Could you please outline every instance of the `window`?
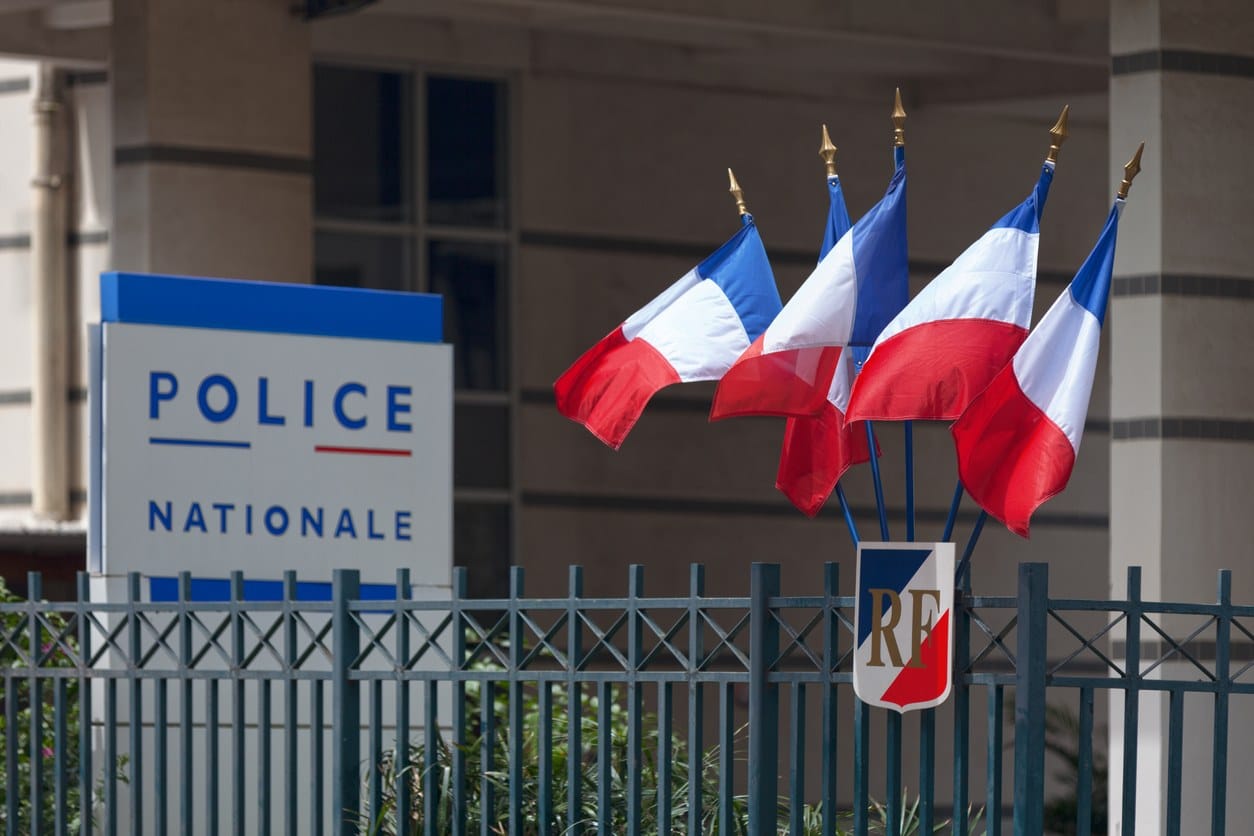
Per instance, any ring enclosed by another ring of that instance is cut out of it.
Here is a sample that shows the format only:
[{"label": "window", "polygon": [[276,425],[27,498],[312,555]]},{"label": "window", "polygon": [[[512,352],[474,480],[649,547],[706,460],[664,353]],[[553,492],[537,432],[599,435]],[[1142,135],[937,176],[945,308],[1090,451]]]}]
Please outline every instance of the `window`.
[{"label": "window", "polygon": [[454,345],[454,563],[470,567],[472,591],[485,596],[507,593],[515,502],[512,460],[512,417],[516,408],[510,393],[509,342],[509,273],[515,247],[509,208],[507,88],[504,81],[354,66],[317,65],[314,72],[315,279],[319,284],[438,293],[444,297],[445,339]]}]

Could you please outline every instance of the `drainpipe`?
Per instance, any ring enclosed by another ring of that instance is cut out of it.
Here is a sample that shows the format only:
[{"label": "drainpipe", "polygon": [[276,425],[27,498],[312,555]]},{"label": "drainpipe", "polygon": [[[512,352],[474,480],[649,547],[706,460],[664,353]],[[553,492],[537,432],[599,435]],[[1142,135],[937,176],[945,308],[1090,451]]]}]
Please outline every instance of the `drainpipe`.
[{"label": "drainpipe", "polygon": [[31,193],[32,207],[31,245],[33,333],[32,424],[32,509],[38,517],[60,521],[69,518],[68,339],[67,215],[68,205],[64,170],[66,125],[62,97],[63,74],[50,64],[39,64],[34,112],[34,174]]}]

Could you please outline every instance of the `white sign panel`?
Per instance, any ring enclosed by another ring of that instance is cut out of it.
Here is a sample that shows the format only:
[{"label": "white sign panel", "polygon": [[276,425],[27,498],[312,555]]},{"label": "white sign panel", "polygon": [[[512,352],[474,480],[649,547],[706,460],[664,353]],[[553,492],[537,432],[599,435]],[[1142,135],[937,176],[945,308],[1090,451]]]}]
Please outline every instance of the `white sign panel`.
[{"label": "white sign panel", "polygon": [[363,582],[393,583],[396,567],[409,567],[415,584],[449,585],[451,560],[452,406],[452,347],[445,344],[111,322],[102,325],[101,459],[100,464],[102,569],[109,574],[130,571],[169,578],[186,569],[201,577],[223,578],[238,568],[249,578],[279,579],[288,568],[311,580],[328,581],[334,568],[360,568]]}]

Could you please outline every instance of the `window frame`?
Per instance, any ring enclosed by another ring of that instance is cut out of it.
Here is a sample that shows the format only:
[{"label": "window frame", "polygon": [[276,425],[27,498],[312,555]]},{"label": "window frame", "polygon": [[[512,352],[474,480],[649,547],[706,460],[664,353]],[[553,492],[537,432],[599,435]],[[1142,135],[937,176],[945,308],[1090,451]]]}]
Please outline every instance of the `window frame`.
[{"label": "window frame", "polygon": [[[509,512],[507,565],[514,566],[519,553],[520,471],[520,385],[515,355],[518,309],[520,177],[520,93],[517,73],[437,63],[388,60],[376,57],[314,54],[309,72],[320,66],[408,74],[412,160],[409,186],[412,205],[409,221],[366,221],[319,215],[313,206],[313,234],[328,233],[393,237],[403,239],[405,291],[429,292],[430,283],[428,274],[429,246],[433,241],[455,241],[503,246],[505,253],[501,302],[505,305],[504,322],[506,332],[500,344],[506,387],[498,391],[453,389],[453,405],[498,405],[505,408],[508,434],[508,485],[502,489],[460,488],[451,484],[452,503],[507,505]],[[431,75],[493,82],[502,85],[503,97],[501,138],[505,146],[505,227],[471,227],[428,223],[425,176],[427,163],[427,80]],[[456,542],[452,557],[456,566]]]}]

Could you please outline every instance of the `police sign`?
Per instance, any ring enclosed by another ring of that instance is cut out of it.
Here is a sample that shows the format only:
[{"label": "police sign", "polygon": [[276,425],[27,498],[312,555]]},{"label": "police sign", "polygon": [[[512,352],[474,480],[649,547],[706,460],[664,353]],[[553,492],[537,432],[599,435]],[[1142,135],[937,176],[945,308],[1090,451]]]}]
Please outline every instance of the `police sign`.
[{"label": "police sign", "polygon": [[950,543],[864,543],[859,543],[857,559],[857,595],[855,609],[857,644],[854,657],[853,678],[855,693],[865,703],[903,712],[932,707],[945,702],[952,688],[954,544]]},{"label": "police sign", "polygon": [[184,569],[215,578],[241,568],[251,577],[278,579],[286,568],[325,581],[333,568],[360,567],[365,579],[387,583],[400,565],[410,567],[419,583],[447,585],[451,558],[451,347],[440,343],[440,301],[438,297],[321,287],[109,274],[103,277],[95,435],[99,441],[93,527],[99,570],[171,576]]}]

